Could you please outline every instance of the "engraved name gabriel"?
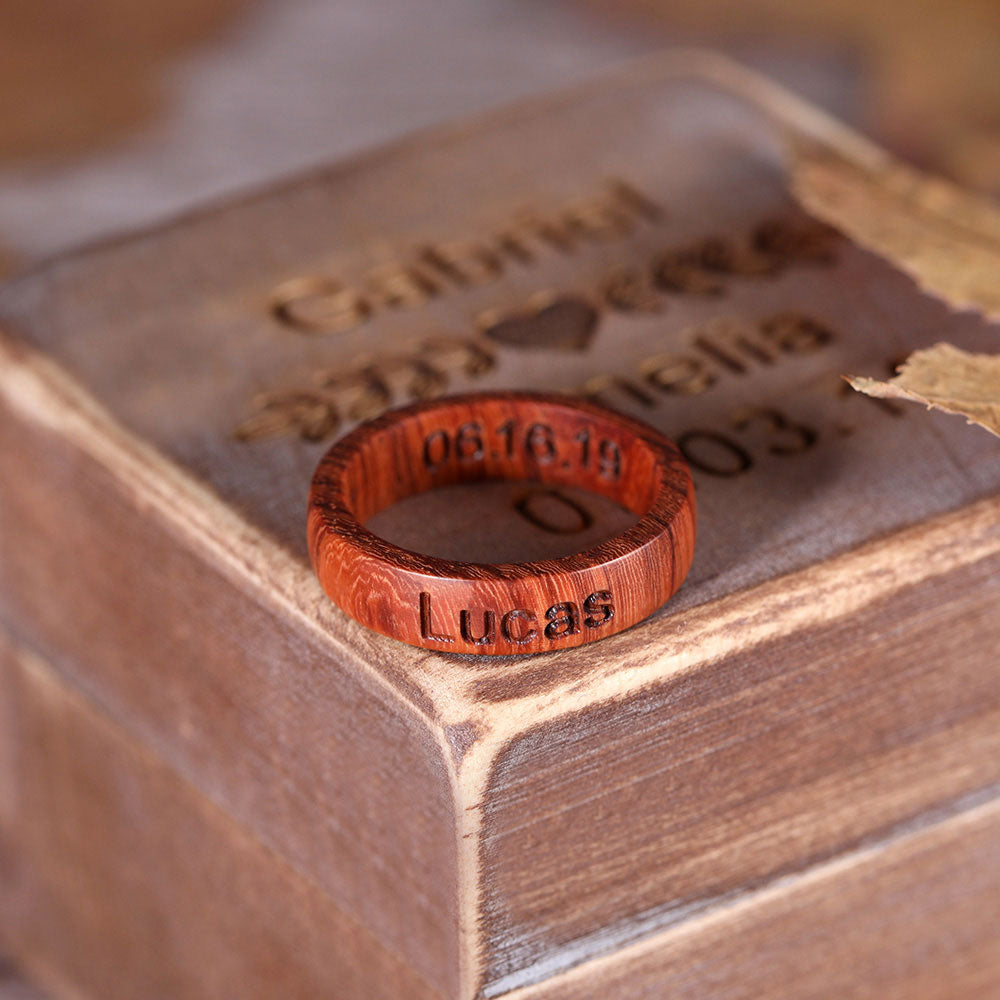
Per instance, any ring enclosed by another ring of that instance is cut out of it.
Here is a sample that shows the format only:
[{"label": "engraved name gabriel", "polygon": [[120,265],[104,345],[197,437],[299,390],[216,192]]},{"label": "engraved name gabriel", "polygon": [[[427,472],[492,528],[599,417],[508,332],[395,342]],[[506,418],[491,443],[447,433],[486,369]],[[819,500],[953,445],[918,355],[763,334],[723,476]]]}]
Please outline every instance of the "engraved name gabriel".
[{"label": "engraved name gabriel", "polygon": [[[352,365],[341,362],[312,372],[310,378],[262,392],[252,400],[252,413],[234,429],[237,439],[250,442],[292,434],[310,442],[329,439],[346,423],[367,419],[396,404],[441,395],[455,378],[474,381],[496,367],[496,348],[587,350],[603,313],[638,317],[663,312],[672,296],[723,298],[731,281],[763,279],[794,265],[824,265],[833,262],[833,231],[799,214],[763,219],[746,232],[710,236],[680,246],[664,247],[647,260],[615,268],[588,294],[541,291],[527,302],[505,310],[487,310],[476,317],[477,334],[459,336],[441,331],[428,332],[419,342]],[[665,209],[628,182],[615,179],[584,200],[523,216],[478,238],[427,244],[404,259],[369,270],[348,284],[329,274],[304,275],[281,284],[271,300],[271,315],[283,328],[305,335],[336,335],[368,322],[381,311],[413,309],[442,296],[501,279],[510,267],[532,268],[547,255],[571,255],[584,245],[626,238],[637,226],[661,227],[668,219]],[[821,348],[834,339],[831,330],[811,316],[783,311],[750,323],[728,319],[691,331],[688,345],[642,360],[636,376],[615,372],[596,374],[576,391],[615,406],[612,394],[650,408],[659,400],[700,394],[753,366]]]},{"label": "engraved name gabriel", "polygon": [[614,598],[610,589],[590,593],[582,602],[562,601],[555,603],[542,612],[524,608],[472,610],[462,609],[454,623],[434,621],[434,608],[430,593],[420,592],[418,609],[421,637],[425,640],[449,644],[455,642],[455,631],[465,643],[479,647],[496,645],[499,636],[503,642],[516,646],[529,645],[541,636],[550,641],[556,641],[580,633],[581,629],[598,629],[610,622],[615,616]]},{"label": "engraved name gabriel", "polygon": [[368,269],[356,281],[346,282],[331,274],[316,273],[287,280],[274,291],[271,306],[273,317],[283,326],[300,333],[320,335],[342,333],[366,323],[383,311],[412,309],[449,294],[500,280],[510,267],[531,268],[548,255],[569,255],[589,243],[604,243],[626,237],[642,222],[659,223],[665,215],[662,208],[632,185],[616,178],[588,197],[544,212],[524,212],[483,237],[426,243],[401,259]]}]

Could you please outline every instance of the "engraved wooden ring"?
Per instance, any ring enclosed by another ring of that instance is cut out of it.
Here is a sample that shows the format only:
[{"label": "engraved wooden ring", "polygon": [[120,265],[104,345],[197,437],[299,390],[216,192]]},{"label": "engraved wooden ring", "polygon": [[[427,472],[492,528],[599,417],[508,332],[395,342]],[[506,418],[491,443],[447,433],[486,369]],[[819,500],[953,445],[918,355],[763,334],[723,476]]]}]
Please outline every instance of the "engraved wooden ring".
[{"label": "engraved wooden ring", "polygon": [[[308,536],[312,563],[326,594],[348,614],[371,629],[412,644],[443,651],[480,654],[534,653],[576,646],[624,630],[655,611],[679,588],[689,568],[694,548],[696,513],[693,485],[686,462],[673,444],[649,426],[597,405],[565,396],[523,392],[493,392],[447,397],[393,410],[356,428],[331,448],[318,464],[309,497]],[[369,517],[405,496],[454,483],[485,479],[528,479],[550,484],[573,484],[615,500],[640,518],[631,528],[587,550],[562,558],[526,563],[482,564],[435,558],[397,547],[363,527]]]}]

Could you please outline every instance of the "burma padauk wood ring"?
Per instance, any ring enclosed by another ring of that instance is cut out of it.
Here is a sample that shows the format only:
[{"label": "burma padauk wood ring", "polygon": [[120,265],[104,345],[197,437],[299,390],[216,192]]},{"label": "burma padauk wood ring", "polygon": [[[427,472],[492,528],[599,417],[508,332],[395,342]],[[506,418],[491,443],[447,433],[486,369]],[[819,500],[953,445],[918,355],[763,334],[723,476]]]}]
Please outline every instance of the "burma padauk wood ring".
[{"label": "burma padauk wood ring", "polygon": [[[622,631],[646,617],[677,591],[689,568],[694,548],[696,514],[693,487],[687,464],[673,444],[650,427],[602,407],[570,397],[522,392],[498,392],[447,397],[391,411],[355,429],[330,449],[319,463],[311,487],[308,521],[309,548],[314,568],[330,599],[363,625],[411,644],[444,651],[483,654],[533,653],[572,647]],[[555,485],[572,484],[613,499],[640,517],[630,529],[578,554],[544,561],[500,564],[467,563],[431,557],[395,546],[363,527],[372,515],[406,496],[450,484],[488,479],[527,479]]]}]

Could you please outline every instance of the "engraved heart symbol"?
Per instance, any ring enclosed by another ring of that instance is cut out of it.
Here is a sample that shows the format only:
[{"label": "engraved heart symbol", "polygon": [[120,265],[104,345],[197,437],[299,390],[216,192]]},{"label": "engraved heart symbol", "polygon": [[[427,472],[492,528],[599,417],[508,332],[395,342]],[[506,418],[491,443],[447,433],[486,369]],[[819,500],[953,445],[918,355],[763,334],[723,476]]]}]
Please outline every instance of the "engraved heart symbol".
[{"label": "engraved heart symbol", "polygon": [[584,351],[588,349],[597,327],[599,316],[597,309],[581,296],[564,295],[556,298],[548,297],[538,301],[527,310],[504,313],[492,311],[479,317],[479,326],[485,336],[500,344],[519,349],[554,349],[570,351]]}]

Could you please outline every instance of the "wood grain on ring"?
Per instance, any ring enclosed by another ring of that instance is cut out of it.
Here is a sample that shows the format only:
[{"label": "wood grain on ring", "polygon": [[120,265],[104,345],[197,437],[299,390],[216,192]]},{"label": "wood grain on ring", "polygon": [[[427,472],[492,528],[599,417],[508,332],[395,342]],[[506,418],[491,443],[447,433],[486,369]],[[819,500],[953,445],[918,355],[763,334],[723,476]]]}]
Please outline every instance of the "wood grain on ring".
[{"label": "wood grain on ring", "polygon": [[[327,594],[351,616],[374,630],[415,645],[452,652],[494,654],[539,652],[579,645],[627,629],[663,604],[681,585],[693,557],[696,516],[693,486],[687,465],[673,444],[649,426],[594,404],[555,394],[499,392],[453,396],[391,411],[355,429],[326,453],[315,472],[310,497],[308,524],[309,548],[314,568]],[[371,515],[408,495],[450,484],[487,479],[526,479],[555,484],[573,484],[611,498],[640,517],[630,529],[580,553],[558,559],[523,563],[476,564],[435,558],[395,546],[363,527]]]}]

